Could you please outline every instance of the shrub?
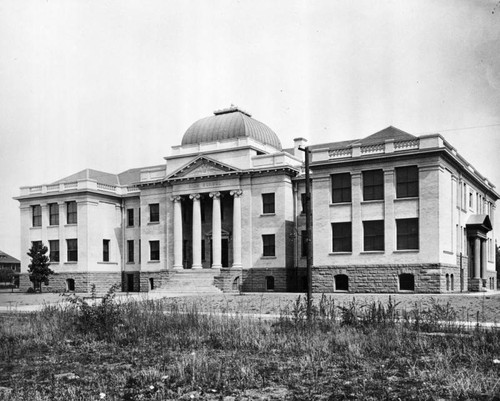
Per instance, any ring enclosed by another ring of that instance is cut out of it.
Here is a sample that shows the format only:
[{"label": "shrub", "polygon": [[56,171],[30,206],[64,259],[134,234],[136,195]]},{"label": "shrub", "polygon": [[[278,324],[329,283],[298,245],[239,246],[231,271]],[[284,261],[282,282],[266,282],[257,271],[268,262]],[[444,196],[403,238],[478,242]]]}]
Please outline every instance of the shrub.
[{"label": "shrub", "polygon": [[81,333],[95,335],[99,340],[104,339],[110,339],[112,336],[116,327],[122,322],[122,311],[115,299],[115,293],[120,285],[113,285],[99,302],[96,292],[95,285],[92,286],[90,301],[75,294],[67,296],[69,302],[75,306],[77,311],[76,318],[77,319],[76,326]]}]

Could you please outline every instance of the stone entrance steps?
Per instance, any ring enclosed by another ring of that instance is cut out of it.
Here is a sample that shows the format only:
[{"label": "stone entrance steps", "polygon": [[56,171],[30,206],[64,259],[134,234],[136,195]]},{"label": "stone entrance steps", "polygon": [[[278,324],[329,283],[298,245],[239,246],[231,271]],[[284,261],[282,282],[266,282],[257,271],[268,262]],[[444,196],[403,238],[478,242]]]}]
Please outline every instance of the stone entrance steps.
[{"label": "stone entrance steps", "polygon": [[183,294],[189,295],[200,294],[220,294],[223,292],[214,285],[214,277],[220,275],[220,269],[186,269],[177,271],[175,273],[166,284],[159,288],[153,290],[154,293]]}]

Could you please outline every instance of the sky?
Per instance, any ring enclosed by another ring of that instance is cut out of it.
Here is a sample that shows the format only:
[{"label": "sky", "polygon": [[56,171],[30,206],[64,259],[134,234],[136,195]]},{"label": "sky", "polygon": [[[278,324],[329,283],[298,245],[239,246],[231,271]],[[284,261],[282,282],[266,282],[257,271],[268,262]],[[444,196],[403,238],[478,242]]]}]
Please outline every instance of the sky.
[{"label": "sky", "polygon": [[210,0],[133,0],[0,0],[0,250],[20,258],[20,221],[17,197],[21,186],[47,184],[89,167],[115,174],[130,168],[161,164],[192,123],[234,103],[274,130],[286,148],[292,146],[294,137],[305,137],[312,144],[365,137],[391,125],[415,135],[439,132],[484,176],[500,187],[500,3],[492,0],[407,0],[403,1],[313,0]]}]

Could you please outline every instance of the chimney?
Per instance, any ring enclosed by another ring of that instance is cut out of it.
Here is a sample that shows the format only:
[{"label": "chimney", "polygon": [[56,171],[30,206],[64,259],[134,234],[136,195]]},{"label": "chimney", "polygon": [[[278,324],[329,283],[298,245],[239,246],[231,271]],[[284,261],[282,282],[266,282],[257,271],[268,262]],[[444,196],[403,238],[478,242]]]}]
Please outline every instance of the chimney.
[{"label": "chimney", "polygon": [[301,159],[302,161],[304,158],[304,152],[300,151],[299,148],[300,147],[305,147],[307,142],[307,139],[303,138],[304,137],[294,138],[294,156]]}]

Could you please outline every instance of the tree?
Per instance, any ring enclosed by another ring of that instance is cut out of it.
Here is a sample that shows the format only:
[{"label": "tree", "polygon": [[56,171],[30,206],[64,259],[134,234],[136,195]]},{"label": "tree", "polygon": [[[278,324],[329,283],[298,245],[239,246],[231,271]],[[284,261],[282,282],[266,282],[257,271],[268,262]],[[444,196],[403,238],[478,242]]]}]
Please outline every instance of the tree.
[{"label": "tree", "polygon": [[39,289],[42,293],[42,288],[41,284],[43,283],[47,286],[49,281],[48,277],[54,273],[49,267],[49,257],[47,256],[48,248],[44,246],[42,242],[34,242],[32,246],[29,250],[27,254],[31,258],[31,262],[28,266],[28,271],[30,280],[33,284],[33,288],[36,290]]},{"label": "tree", "polygon": [[11,284],[13,283],[13,279],[15,274],[13,270],[8,268],[0,268],[0,283],[4,283],[3,284],[7,283]]}]

